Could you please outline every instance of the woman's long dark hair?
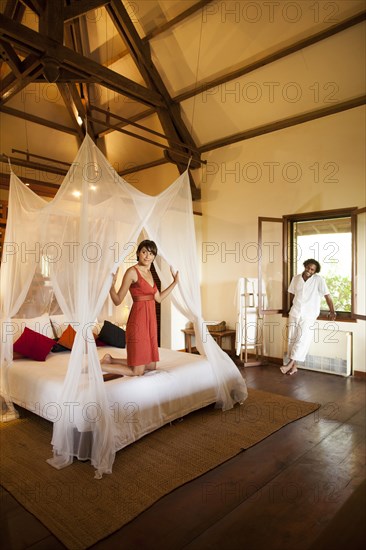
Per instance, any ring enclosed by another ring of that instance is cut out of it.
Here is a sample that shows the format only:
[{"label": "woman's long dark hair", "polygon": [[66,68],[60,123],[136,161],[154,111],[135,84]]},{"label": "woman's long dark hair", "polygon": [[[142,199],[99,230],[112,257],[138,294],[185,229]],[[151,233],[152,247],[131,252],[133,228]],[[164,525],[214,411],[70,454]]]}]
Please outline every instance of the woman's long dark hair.
[{"label": "woman's long dark hair", "polygon": [[138,246],[136,254],[137,254],[137,259],[138,261],[138,256],[140,252],[144,247],[156,257],[157,255],[157,247],[154,241],[148,240],[142,240]]}]

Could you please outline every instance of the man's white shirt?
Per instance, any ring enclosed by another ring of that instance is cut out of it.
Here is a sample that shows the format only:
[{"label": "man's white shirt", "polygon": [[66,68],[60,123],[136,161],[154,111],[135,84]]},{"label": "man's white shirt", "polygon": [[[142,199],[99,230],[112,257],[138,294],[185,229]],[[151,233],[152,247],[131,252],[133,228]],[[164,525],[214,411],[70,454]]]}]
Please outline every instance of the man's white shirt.
[{"label": "man's white shirt", "polygon": [[288,291],[294,295],[293,305],[292,306],[289,315],[298,318],[316,319],[320,312],[320,303],[323,296],[330,294],[325,281],[320,275],[315,274],[305,281],[302,276],[302,274],[297,274],[291,281]]}]

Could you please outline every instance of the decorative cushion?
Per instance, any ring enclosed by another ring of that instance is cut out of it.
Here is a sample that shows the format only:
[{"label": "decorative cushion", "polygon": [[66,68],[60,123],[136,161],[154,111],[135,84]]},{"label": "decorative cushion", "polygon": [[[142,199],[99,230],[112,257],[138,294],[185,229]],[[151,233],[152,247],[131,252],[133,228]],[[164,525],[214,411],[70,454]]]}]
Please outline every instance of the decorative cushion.
[{"label": "decorative cushion", "polygon": [[55,343],[51,350],[54,353],[62,352],[66,351],[69,352],[70,350],[70,349],[58,343],[56,338]]},{"label": "decorative cushion", "polygon": [[21,359],[25,358],[23,357],[25,356],[19,353],[14,351],[14,348],[13,351],[13,360]]},{"label": "decorative cushion", "polygon": [[23,332],[25,327],[26,327],[45,336],[52,338],[53,337],[52,328],[48,315],[44,315],[34,318],[13,318],[5,324],[5,330],[4,334],[6,338],[12,338],[13,342],[17,341]]},{"label": "decorative cushion", "polygon": [[57,343],[57,344],[62,346],[70,350],[71,350],[73,345],[76,333],[76,332],[70,324],[68,326],[62,334]]},{"label": "decorative cushion", "polygon": [[47,337],[52,338],[53,335],[50,320],[47,314],[34,318],[24,319],[26,327]]},{"label": "decorative cushion", "polygon": [[47,337],[26,327],[25,327],[24,331],[18,340],[14,344],[13,349],[15,352],[32,359],[36,361],[44,361],[51,350],[55,343],[53,339]]},{"label": "decorative cushion", "polygon": [[52,334],[55,339],[59,339],[62,334],[64,328],[69,324],[66,320],[66,316],[64,315],[57,315],[50,317],[50,319],[49,319],[52,331]]},{"label": "decorative cushion", "polygon": [[121,328],[114,324],[106,320],[105,320],[102,328],[98,336],[98,340],[99,340],[111,346],[119,348],[125,348],[125,331]]},{"label": "decorative cushion", "polygon": [[95,341],[97,347],[102,347],[107,345],[106,343],[99,339],[99,335],[94,333],[93,334]]}]

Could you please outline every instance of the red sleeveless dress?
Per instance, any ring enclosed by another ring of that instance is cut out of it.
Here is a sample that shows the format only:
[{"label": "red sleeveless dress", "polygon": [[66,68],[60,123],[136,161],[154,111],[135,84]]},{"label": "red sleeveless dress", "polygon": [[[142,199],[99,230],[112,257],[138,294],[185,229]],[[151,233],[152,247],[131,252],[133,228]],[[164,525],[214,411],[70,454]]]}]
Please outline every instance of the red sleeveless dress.
[{"label": "red sleeveless dress", "polygon": [[127,362],[128,366],[137,366],[159,361],[158,345],[157,338],[157,325],[155,303],[154,296],[157,291],[156,284],[152,287],[142,276],[138,269],[134,266],[138,276],[138,281],[130,285],[130,292],[133,299],[133,303],[126,326],[126,336]]}]

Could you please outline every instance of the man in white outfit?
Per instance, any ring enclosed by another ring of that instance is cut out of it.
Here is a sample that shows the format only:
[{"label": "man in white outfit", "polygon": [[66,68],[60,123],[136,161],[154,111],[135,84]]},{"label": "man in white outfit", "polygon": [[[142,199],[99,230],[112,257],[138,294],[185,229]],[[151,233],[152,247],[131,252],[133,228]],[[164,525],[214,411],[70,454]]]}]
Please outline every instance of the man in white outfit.
[{"label": "man in white outfit", "polygon": [[296,361],[304,362],[310,346],[313,333],[312,326],[319,315],[321,298],[324,296],[330,311],[329,317],[332,321],[336,319],[333,302],[325,281],[319,274],[321,268],[319,262],[313,259],[308,259],[303,264],[305,269],[302,274],[298,274],[292,278],[288,291],[290,294],[292,306],[289,313],[288,348],[289,363],[280,367],[282,373],[291,375],[297,372]]}]

